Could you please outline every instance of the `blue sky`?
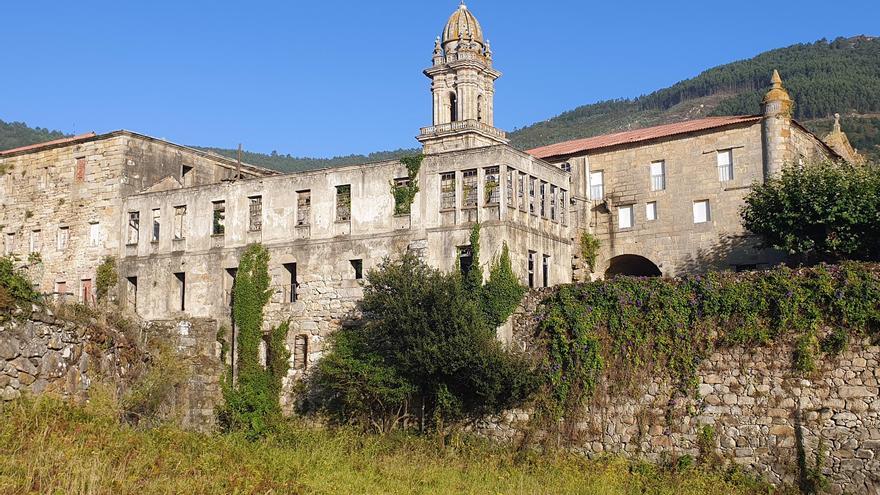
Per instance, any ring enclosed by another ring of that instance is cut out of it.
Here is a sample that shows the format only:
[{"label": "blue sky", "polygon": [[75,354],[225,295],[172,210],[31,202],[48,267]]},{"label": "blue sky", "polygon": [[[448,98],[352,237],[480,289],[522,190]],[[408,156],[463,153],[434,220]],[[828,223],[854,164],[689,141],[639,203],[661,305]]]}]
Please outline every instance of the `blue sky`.
[{"label": "blue sky", "polygon": [[[321,0],[301,1],[89,1],[0,0],[3,48],[0,52],[0,119],[77,133],[125,128],[181,143],[234,148],[241,141],[246,149],[304,156],[332,156],[416,146],[417,128],[430,124],[429,82],[420,72],[429,65],[434,39],[458,4],[458,0],[364,1]],[[492,43],[496,67],[505,73],[496,86],[496,126],[509,130],[543,120],[574,107],[604,99],[639,96],[692,76],[711,66],[750,57],[765,50],[818,39],[861,34],[880,35],[880,2],[874,0],[803,1],[775,3],[764,1],[563,1],[471,0],[467,3]]]}]

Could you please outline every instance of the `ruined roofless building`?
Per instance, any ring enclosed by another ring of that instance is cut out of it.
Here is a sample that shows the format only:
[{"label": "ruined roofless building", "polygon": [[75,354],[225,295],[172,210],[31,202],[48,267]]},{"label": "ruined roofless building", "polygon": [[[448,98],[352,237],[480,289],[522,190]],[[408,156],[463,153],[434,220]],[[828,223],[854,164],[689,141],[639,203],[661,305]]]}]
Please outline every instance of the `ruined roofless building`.
[{"label": "ruined roofless building", "polygon": [[[249,243],[260,242],[270,250],[273,293],[266,319],[267,327],[290,319],[289,345],[293,353],[292,378],[299,374],[321,354],[326,336],[352,315],[362,294],[364,273],[386,257],[414,251],[432,266],[448,271],[470,264],[469,231],[476,222],[482,223],[481,248],[483,268],[508,244],[514,269],[526,286],[539,287],[615,273],[680,275],[710,268],[751,268],[777,261],[777,253],[757,250],[741,225],[738,210],[750,185],[799,160],[842,157],[849,143],[836,132],[831,148],[791,119],[791,100],[776,73],[761,115],[707,118],[556,144],[524,152],[509,146],[504,132],[494,127],[494,82],[501,74],[493,67],[491,49],[477,20],[463,4],[452,15],[433,47],[432,65],[423,72],[431,80],[432,122],[417,135],[426,156],[413,178],[401,162],[391,161],[287,174],[271,171],[128,131],[86,135],[0,152],[0,230],[5,254],[18,254],[42,292],[94,303],[96,268],[106,255],[119,259],[119,299],[126,310],[149,322],[198,317],[229,326],[232,285],[241,254]],[[585,231],[602,242],[595,274],[585,269],[578,242]],[[392,189],[416,182],[419,190],[411,205],[396,205]]]}]

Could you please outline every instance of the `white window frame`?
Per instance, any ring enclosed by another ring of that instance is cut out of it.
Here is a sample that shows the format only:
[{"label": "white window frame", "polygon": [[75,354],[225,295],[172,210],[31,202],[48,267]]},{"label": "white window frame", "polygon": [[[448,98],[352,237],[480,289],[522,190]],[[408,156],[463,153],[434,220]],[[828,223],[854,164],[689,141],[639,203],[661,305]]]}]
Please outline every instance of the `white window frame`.
[{"label": "white window frame", "polygon": [[649,166],[650,184],[650,191],[662,191],[666,189],[666,168],[664,159],[651,162]]},{"label": "white window frame", "polygon": [[101,243],[102,234],[99,222],[89,222],[89,243],[90,247],[99,247]]},{"label": "white window frame", "polygon": [[[590,199],[596,201],[604,200],[605,193],[604,190],[604,171],[590,171]],[[597,177],[599,181],[596,181]]]},{"label": "white window frame", "polygon": [[657,220],[658,216],[657,203],[656,201],[646,202],[646,221],[653,221]]},{"label": "white window frame", "polygon": [[710,205],[709,200],[698,200],[693,202],[693,214],[694,224],[698,224],[707,223],[711,220],[711,209]]},{"label": "white window frame", "polygon": [[733,149],[727,149],[725,150],[719,150],[716,152],[719,181],[723,182],[732,181],[735,177],[734,172]]},{"label": "white window frame", "polygon": [[623,205],[618,208],[618,229],[623,230],[630,229],[634,227],[634,216],[633,205]]}]

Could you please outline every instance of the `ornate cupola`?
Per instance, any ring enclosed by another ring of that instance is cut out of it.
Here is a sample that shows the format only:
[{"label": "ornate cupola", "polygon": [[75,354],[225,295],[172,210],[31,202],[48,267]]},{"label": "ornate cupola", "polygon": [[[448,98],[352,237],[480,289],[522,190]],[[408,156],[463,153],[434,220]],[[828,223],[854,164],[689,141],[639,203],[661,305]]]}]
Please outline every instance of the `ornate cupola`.
[{"label": "ornate cupola", "polygon": [[494,127],[494,81],[502,74],[492,68],[492,52],[477,19],[462,1],[459,7],[450,17],[440,37],[435,40],[432,60],[434,65],[423,72],[432,80],[433,112],[433,126],[422,128],[418,139],[424,146],[426,154],[488,146],[507,143],[506,133]]}]

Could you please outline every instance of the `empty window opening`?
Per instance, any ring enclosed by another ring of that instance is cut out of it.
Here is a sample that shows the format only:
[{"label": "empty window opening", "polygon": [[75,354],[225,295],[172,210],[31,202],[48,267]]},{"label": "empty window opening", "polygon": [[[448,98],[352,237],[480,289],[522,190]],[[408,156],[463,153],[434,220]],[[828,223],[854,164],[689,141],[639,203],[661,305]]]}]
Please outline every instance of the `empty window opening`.
[{"label": "empty window opening", "polygon": [[499,167],[490,167],[485,169],[485,189],[484,193],[485,197],[484,200],[487,205],[497,205],[500,201],[500,185]]},{"label": "empty window opening", "polygon": [[310,224],[310,209],[311,207],[310,190],[297,191],[297,226],[305,226]]},{"label": "empty window opening", "polygon": [[634,220],[633,215],[633,206],[631,205],[619,207],[618,212],[618,225],[619,229],[628,229],[633,227]]},{"label": "empty window opening", "polygon": [[31,231],[29,241],[29,253],[39,253],[41,250],[41,230],[36,229]]},{"label": "empty window opening", "polygon": [[69,242],[69,234],[70,230],[68,226],[62,226],[58,228],[57,239],[57,249],[60,251],[66,250],[68,246]]},{"label": "empty window opening", "polygon": [[550,219],[553,221],[557,221],[557,197],[558,193],[556,185],[550,185]]},{"label": "empty window opening", "polygon": [[559,214],[561,221],[563,225],[567,225],[568,198],[568,194],[566,190],[560,188],[559,199]]},{"label": "empty window opening", "polygon": [[4,254],[9,255],[13,254],[15,249],[15,233],[8,233],[5,235],[4,250]]},{"label": "empty window opening", "polygon": [[261,231],[262,227],[262,196],[253,196],[248,198],[249,200],[249,222],[248,231]]},{"label": "empty window opening", "polygon": [[351,185],[340,185],[336,187],[336,222],[348,222],[351,218]]},{"label": "empty window opening", "polygon": [[186,236],[185,223],[187,211],[187,206],[183,205],[174,207],[174,230],[173,235],[175,240],[180,240],[185,239]]},{"label": "empty window opening", "polygon": [[536,185],[537,179],[533,177],[529,177],[529,210],[530,214],[535,215],[536,213],[535,200],[536,202]]},{"label": "empty window opening", "polygon": [[67,285],[66,281],[57,281],[55,284],[55,300],[62,302],[66,302],[67,292]]},{"label": "empty window opening", "polygon": [[477,198],[478,194],[477,189],[477,172],[476,168],[471,170],[466,170],[462,172],[463,182],[463,207],[477,207]]},{"label": "empty window opening", "polygon": [[128,213],[128,228],[127,245],[135,245],[138,243],[139,235],[139,212],[135,211]]},{"label": "empty window opening", "polygon": [[363,280],[363,263],[362,259],[354,259],[349,261],[353,269],[354,273],[354,278],[357,280]]},{"label": "empty window opening", "polygon": [[535,288],[535,271],[536,255],[537,253],[533,251],[528,251],[528,288]]},{"label": "empty window opening", "polygon": [[651,190],[656,191],[665,190],[666,186],[666,170],[664,161],[655,161],[650,164],[650,170]]},{"label": "empty window opening", "polygon": [[515,177],[516,171],[508,168],[506,176],[506,203],[508,207],[514,207],[514,189]]},{"label": "empty window opening", "polygon": [[193,179],[194,175],[192,166],[182,165],[181,168],[181,182],[183,186],[187,187],[193,185]]},{"label": "empty window opening", "polygon": [[565,162],[561,164],[560,167],[564,172],[571,173],[571,166],[570,162]]},{"label": "empty window opening", "polygon": [[549,287],[550,281],[550,256],[546,255],[543,255],[542,264],[542,279],[543,287]]},{"label": "empty window opening", "polygon": [[458,109],[457,98],[455,93],[450,93],[449,97],[450,105],[450,122],[454,122],[458,121]]},{"label": "empty window opening", "polygon": [[295,337],[294,344],[294,369],[301,371],[306,369],[308,364],[308,335],[299,335]]},{"label": "empty window opening", "polygon": [[725,182],[726,181],[730,181],[734,179],[733,160],[733,151],[732,149],[717,151],[717,161],[719,176],[719,181]]},{"label": "empty window opening", "polygon": [[151,238],[151,242],[155,243],[159,242],[160,236],[160,226],[161,222],[160,215],[160,209],[152,209],[152,223]]},{"label": "empty window opening", "polygon": [[657,202],[647,202],[646,205],[646,220],[653,221],[657,219]]},{"label": "empty window opening", "polygon": [[461,275],[464,277],[468,274],[472,267],[473,263],[473,253],[472,248],[469,244],[468,246],[458,246],[458,261]]},{"label": "empty window opening", "polygon": [[520,209],[524,211],[527,208],[525,195],[526,187],[526,174],[521,172],[519,174],[517,189],[518,204]]},{"label": "empty window opening", "polygon": [[441,210],[449,210],[455,208],[456,187],[455,176],[455,172],[447,172],[441,174],[441,179],[440,183],[441,191]]},{"label": "empty window opening", "polygon": [[291,303],[296,302],[298,298],[297,290],[299,285],[297,279],[297,267],[296,263],[288,263],[283,265],[286,277],[286,281],[285,286],[287,294],[285,294],[285,300]]},{"label": "empty window opening", "polygon": [[226,216],[225,201],[213,201],[213,208],[212,235],[220,236],[225,234],[225,220]]},{"label": "empty window opening", "polygon": [[92,279],[82,279],[81,282],[80,301],[82,304],[87,306],[94,305],[94,297],[92,289]]},{"label": "empty window opening", "polygon": [[91,222],[89,226],[89,230],[90,244],[91,247],[98,247],[101,242],[101,230],[99,222]]},{"label": "empty window opening", "polygon": [[483,97],[482,95],[478,95],[477,100],[477,121],[482,123],[483,119]]},{"label": "empty window opening", "polygon": [[186,311],[186,304],[185,306],[186,299],[186,276],[184,272],[173,273],[176,280],[178,297],[178,309],[181,311]]},{"label": "empty window opening", "polygon": [[604,200],[604,171],[596,171],[590,173],[590,199],[596,201],[600,201]]},{"label": "empty window opening", "polygon": [[708,200],[702,200],[693,202],[693,216],[695,224],[700,223],[707,223],[710,219],[710,208]]},{"label": "empty window opening", "polygon": [[137,301],[138,281],[137,277],[126,277],[127,282],[126,299],[129,308],[133,311],[137,311]]},{"label": "empty window opening", "polygon": [[411,213],[412,202],[413,198],[403,194],[409,189],[411,181],[408,177],[394,179],[394,191],[393,193],[395,201],[394,215],[407,215]]},{"label": "empty window opening", "polygon": [[540,215],[542,218],[546,218],[546,210],[547,188],[547,182],[541,181],[539,190],[540,194],[539,198],[540,202]]}]

